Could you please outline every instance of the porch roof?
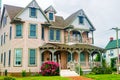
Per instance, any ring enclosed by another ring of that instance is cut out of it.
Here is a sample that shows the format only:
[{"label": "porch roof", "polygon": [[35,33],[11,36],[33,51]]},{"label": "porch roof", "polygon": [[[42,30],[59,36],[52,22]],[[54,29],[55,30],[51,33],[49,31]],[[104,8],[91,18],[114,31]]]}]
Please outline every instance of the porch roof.
[{"label": "porch roof", "polygon": [[75,50],[82,50],[95,51],[99,51],[103,53],[107,50],[104,49],[90,44],[82,44],[84,43],[78,44],[69,44],[71,45],[67,44],[63,44],[53,43],[47,43],[45,44],[44,45],[39,47],[41,50],[46,49],[50,49],[63,50],[72,50],[70,51]]}]

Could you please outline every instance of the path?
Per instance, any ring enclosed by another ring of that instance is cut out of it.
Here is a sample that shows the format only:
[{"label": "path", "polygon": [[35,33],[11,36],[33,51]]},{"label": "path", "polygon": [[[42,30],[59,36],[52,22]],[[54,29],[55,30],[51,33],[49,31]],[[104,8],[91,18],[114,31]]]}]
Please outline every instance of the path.
[{"label": "path", "polygon": [[82,77],[84,76],[77,76],[73,77],[67,77],[70,78],[72,80],[93,80],[93,79]]}]

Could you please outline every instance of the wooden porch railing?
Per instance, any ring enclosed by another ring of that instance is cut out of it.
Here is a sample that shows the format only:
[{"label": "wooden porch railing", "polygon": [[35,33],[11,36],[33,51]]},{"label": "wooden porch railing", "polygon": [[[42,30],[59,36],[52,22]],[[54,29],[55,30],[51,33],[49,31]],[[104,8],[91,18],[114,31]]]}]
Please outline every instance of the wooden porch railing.
[{"label": "wooden porch railing", "polygon": [[80,62],[80,64],[78,63],[72,62],[68,62],[67,67],[68,68],[71,70],[75,70],[75,67],[78,65],[80,65],[81,68],[86,69],[90,69],[96,66],[100,66],[101,64],[101,62]]},{"label": "wooden porch railing", "polygon": [[[70,38],[70,42],[77,43],[84,43],[91,44],[92,42],[92,38],[82,38],[82,40],[79,39],[79,38],[71,36]],[[65,37],[65,42],[68,43],[68,36]]]}]

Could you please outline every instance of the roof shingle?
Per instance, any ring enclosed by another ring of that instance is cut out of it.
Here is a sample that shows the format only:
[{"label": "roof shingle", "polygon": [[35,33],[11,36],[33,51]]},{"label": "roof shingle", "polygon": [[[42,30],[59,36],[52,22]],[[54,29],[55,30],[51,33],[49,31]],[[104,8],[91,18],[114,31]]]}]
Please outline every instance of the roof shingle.
[{"label": "roof shingle", "polygon": [[[110,50],[108,49],[113,49],[117,48],[116,44],[116,40],[111,40],[113,41],[109,41],[109,42],[105,48],[105,49]],[[119,49],[120,47],[120,39],[118,40],[119,44]]]}]

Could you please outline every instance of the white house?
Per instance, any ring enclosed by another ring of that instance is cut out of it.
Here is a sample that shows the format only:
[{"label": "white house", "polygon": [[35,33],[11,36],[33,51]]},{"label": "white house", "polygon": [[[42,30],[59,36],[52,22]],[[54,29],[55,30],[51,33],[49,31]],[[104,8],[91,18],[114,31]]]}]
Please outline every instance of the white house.
[{"label": "white house", "polygon": [[[112,39],[114,38],[110,38],[110,40],[106,47],[104,48],[108,51],[105,52],[107,53],[102,56],[106,59],[106,62],[109,66],[111,62],[112,57],[113,58],[117,58],[116,59],[118,58],[117,47],[116,45],[117,41],[115,40]],[[120,39],[118,40],[119,44],[119,59],[120,57]]]}]

